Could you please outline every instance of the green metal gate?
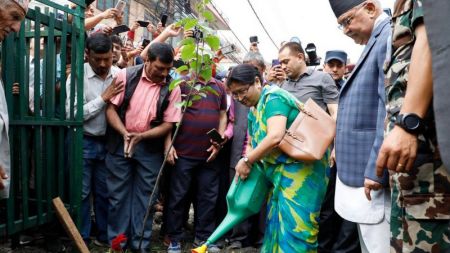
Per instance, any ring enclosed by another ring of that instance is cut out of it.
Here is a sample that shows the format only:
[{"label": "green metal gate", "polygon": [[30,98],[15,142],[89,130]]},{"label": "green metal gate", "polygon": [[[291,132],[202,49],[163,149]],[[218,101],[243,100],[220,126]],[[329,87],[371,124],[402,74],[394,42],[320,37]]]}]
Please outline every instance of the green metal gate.
[{"label": "green metal gate", "polygon": [[[70,0],[77,6],[72,9],[48,0],[38,0],[48,7],[30,9],[19,34],[10,35],[2,44],[1,56],[2,68],[2,78],[4,82],[10,120],[11,166],[11,184],[10,199],[0,201],[0,236],[10,235],[32,227],[47,223],[56,218],[51,200],[55,197],[60,196],[77,224],[80,220],[79,213],[81,200],[82,154],[82,114],[74,115],[74,104],[70,105],[70,110],[67,116],[65,111],[66,89],[66,80],[69,73],[72,83],[78,84],[73,86],[70,94],[79,94],[75,99],[73,95],[71,101],[77,100],[77,110],[82,111],[83,99],[84,14],[85,4],[83,0]],[[19,87],[19,94],[12,94],[13,87]],[[66,67],[70,63],[71,71],[66,74]]]}]

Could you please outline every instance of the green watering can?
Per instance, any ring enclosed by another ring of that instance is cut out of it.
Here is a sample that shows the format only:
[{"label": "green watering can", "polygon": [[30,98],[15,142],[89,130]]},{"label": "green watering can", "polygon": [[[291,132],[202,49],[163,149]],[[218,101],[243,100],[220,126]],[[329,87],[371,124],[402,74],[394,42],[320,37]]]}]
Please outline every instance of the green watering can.
[{"label": "green watering can", "polygon": [[192,253],[205,253],[208,246],[214,243],[227,232],[250,216],[258,213],[267,195],[269,189],[268,182],[266,179],[264,174],[259,167],[254,165],[247,179],[243,181],[239,178],[237,182],[234,179],[231,185],[226,197],[228,209],[226,217],[207,240],[205,244],[192,250]]}]

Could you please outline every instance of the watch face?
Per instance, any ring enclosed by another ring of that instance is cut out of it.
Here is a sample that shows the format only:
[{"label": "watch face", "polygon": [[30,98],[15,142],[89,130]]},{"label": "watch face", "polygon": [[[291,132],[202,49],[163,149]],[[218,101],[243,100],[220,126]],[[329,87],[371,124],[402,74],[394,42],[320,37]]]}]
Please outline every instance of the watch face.
[{"label": "watch face", "polygon": [[414,130],[418,128],[420,124],[420,119],[414,115],[406,115],[404,118],[404,123],[407,128],[411,130]]}]

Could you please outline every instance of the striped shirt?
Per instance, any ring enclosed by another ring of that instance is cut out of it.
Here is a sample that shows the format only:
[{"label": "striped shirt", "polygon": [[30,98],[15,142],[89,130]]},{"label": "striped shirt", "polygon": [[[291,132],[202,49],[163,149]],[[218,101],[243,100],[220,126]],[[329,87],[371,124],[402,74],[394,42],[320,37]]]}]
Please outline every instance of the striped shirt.
[{"label": "striped shirt", "polygon": [[[205,159],[211,154],[206,151],[211,145],[210,139],[207,135],[208,131],[214,128],[218,129],[220,118],[220,111],[226,111],[227,107],[226,91],[222,83],[212,79],[207,85],[214,89],[218,94],[218,96],[209,92],[208,92],[206,97],[202,97],[202,99],[194,102],[186,111],[183,120],[179,133],[175,141],[174,146],[177,152],[177,155],[193,159]],[[181,94],[189,94],[189,88],[185,85],[181,85]]]}]

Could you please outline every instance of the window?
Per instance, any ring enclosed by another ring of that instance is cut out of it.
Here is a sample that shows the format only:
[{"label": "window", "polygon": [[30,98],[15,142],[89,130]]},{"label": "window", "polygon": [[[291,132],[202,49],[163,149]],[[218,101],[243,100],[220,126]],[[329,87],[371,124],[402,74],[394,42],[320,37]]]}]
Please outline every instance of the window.
[{"label": "window", "polygon": [[[119,0],[97,0],[97,9],[101,11],[103,11],[110,8],[114,8]],[[123,18],[123,24],[127,24],[128,26],[129,20],[129,1],[125,0],[126,4],[124,11]]]}]

